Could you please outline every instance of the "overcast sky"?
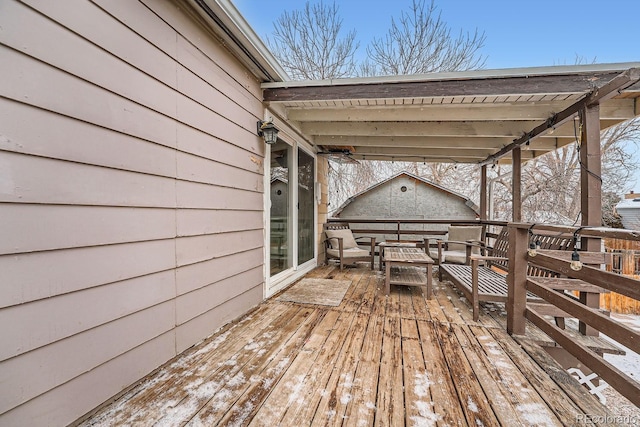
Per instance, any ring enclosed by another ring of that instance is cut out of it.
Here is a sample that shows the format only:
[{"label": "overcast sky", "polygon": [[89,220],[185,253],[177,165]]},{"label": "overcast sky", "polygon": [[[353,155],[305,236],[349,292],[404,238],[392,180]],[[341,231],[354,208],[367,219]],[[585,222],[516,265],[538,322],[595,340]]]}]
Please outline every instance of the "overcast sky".
[{"label": "overcast sky", "polygon": [[[603,63],[640,62],[640,0],[436,0],[437,7],[454,36],[461,31],[470,32],[477,30],[486,34],[486,41],[481,53],[487,58],[485,69],[532,67],[575,64],[578,57],[584,63]],[[374,37],[383,37],[386,33],[392,17],[399,17],[401,10],[410,11],[412,0],[335,0],[343,20],[343,31],[355,29],[360,43],[359,55],[364,57],[367,43]],[[260,37],[270,36],[273,30],[273,23],[283,12],[304,8],[304,0],[231,0]],[[640,192],[640,169],[636,173],[636,191]]]},{"label": "overcast sky", "polygon": [[[640,61],[640,0],[536,0],[532,1],[514,0],[439,0],[436,4],[444,19],[455,36],[460,30],[472,32],[476,29],[486,34],[486,42],[482,52],[487,58],[486,69],[575,64],[577,56],[588,62],[608,63]],[[409,10],[412,0],[335,0],[344,19],[343,30],[356,29],[360,43],[360,54],[364,55],[367,43],[374,37],[381,37],[386,33],[392,17],[400,17],[400,10]],[[304,8],[304,0],[232,0],[259,36],[264,37],[271,34],[274,20],[285,11]]]}]

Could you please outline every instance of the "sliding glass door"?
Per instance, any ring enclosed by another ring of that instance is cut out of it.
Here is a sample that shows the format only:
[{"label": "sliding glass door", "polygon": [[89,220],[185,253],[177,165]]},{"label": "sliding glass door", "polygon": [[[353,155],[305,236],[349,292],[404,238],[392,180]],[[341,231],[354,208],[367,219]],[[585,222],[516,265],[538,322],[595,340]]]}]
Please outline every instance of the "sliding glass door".
[{"label": "sliding glass door", "polygon": [[315,254],[315,158],[298,147],[293,147],[280,140],[271,147],[270,166],[270,276],[274,276],[297,267],[313,259]]},{"label": "sliding glass door", "polygon": [[291,160],[292,147],[283,142],[279,141],[272,146],[271,157],[270,202],[271,200],[270,217],[270,275],[272,276],[293,267],[292,246],[293,241],[291,225],[292,218],[290,182]]},{"label": "sliding glass door", "polygon": [[314,252],[315,194],[314,184],[315,170],[315,165],[314,158],[303,151],[298,149],[298,199],[297,203],[298,213],[298,265],[302,264],[307,261],[311,260],[314,256]]}]

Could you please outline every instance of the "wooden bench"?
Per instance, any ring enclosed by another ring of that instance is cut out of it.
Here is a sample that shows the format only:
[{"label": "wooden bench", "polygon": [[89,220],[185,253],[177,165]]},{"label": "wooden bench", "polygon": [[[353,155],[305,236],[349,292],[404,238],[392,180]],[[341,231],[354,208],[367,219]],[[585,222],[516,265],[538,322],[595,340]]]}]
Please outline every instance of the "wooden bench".
[{"label": "wooden bench", "polygon": [[[508,230],[504,227],[489,252],[499,256],[469,256],[469,265],[443,264],[439,266],[439,279],[442,280],[444,272],[453,284],[459,289],[472,305],[474,322],[479,319],[479,305],[480,301],[506,303],[508,298],[508,287],[506,277],[508,269]],[[577,279],[559,278],[557,273],[537,267],[528,266],[528,275],[540,283],[560,292],[569,291],[578,291],[590,294],[599,294],[609,292],[601,288]],[[538,236],[533,235],[530,240],[539,244],[542,253],[569,260],[573,246],[573,241],[570,237]],[[541,314],[555,318],[555,322],[560,328],[565,329],[564,319],[569,315],[530,292],[527,292],[527,306],[534,308]],[[625,352],[603,338],[576,333],[572,333],[575,339],[599,354],[625,354]],[[586,264],[598,264],[605,262],[604,253],[580,253]],[[556,347],[556,343],[547,337],[543,340],[538,336],[536,341],[546,347]],[[527,336],[534,332],[538,328],[527,328]],[[540,331],[539,335],[547,336]],[[484,261],[484,265],[479,264]]]},{"label": "wooden bench", "polygon": [[[445,273],[451,281],[464,295],[472,305],[474,322],[479,319],[479,302],[484,301],[507,303],[508,289],[506,278],[506,274],[508,270],[508,253],[509,239],[507,226],[502,228],[492,248],[486,248],[489,256],[469,256],[466,265],[442,263],[438,271],[439,278],[442,282]],[[531,235],[532,241],[538,243],[541,249],[568,251],[573,248],[573,240],[569,237]],[[547,270],[529,266],[528,276],[545,277],[552,277],[558,275]],[[528,292],[528,301],[541,302],[541,299]],[[575,285],[579,288],[577,281]]]}]

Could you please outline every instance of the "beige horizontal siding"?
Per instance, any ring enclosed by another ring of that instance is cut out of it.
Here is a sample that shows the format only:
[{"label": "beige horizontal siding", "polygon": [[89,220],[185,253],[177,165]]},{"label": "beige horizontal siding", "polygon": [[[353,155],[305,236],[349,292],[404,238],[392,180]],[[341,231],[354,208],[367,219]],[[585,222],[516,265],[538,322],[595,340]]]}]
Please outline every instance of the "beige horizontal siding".
[{"label": "beige horizontal siding", "polygon": [[62,205],[52,205],[12,204],[1,207],[5,221],[0,221],[0,235],[5,236],[0,242],[0,254],[19,253],[133,242],[168,239],[175,237],[176,213],[173,209]]},{"label": "beige horizontal siding", "polygon": [[181,266],[220,257],[261,247],[263,246],[263,229],[237,232],[232,234],[222,233],[218,234],[184,237],[176,239],[176,262],[177,266]]},{"label": "beige horizontal siding", "polygon": [[180,325],[209,311],[233,299],[239,293],[243,293],[260,286],[263,281],[263,273],[261,265],[250,270],[234,275],[212,284],[201,288],[195,291],[182,295],[176,300],[176,323]]},{"label": "beige horizontal siding", "polygon": [[132,378],[141,378],[173,356],[175,352],[175,331],[173,330],[158,337],[151,339],[123,354],[77,377],[60,385],[0,416],[0,420],[4,426],[58,426],[67,424],[71,414],[82,414],[89,408],[94,408],[123,390],[122,384],[126,384]]},{"label": "beige horizontal siding", "polygon": [[226,302],[203,314],[183,324],[179,325],[176,329],[176,349],[178,353],[183,351],[188,348],[201,339],[200,337],[209,335],[212,328],[218,328],[237,317],[236,313],[240,307],[245,312],[255,306],[255,301],[262,298],[263,292],[262,286],[256,286],[232,300]]},{"label": "beige horizontal siding", "polygon": [[262,265],[263,261],[263,248],[257,248],[248,251],[233,254],[179,267],[176,271],[176,282],[177,294],[180,295],[196,290],[240,273]]},{"label": "beige horizontal siding", "polygon": [[254,130],[263,113],[259,82],[184,10],[185,5],[159,0],[118,2],[81,0],[55,2],[7,0],[0,8],[0,57],[4,70],[0,85],[0,341],[0,407],[0,425],[66,425],[130,385],[166,361],[256,305],[263,297],[264,230],[263,207],[264,144]]},{"label": "beige horizontal siding", "polygon": [[161,240],[115,245],[109,245],[31,253],[25,254],[0,256],[0,275],[3,286],[0,286],[0,305],[4,307],[82,290],[98,286],[168,270],[175,269],[175,240]]},{"label": "beige horizontal siding", "polygon": [[[30,154],[50,158],[62,158],[74,162],[101,166],[173,178],[176,174],[176,150],[163,145],[111,130],[53,112],[11,100],[0,98],[0,116],[6,118],[0,138],[0,149],[17,153]],[[153,158],[153,162],[147,161]]]},{"label": "beige horizontal siding", "polygon": [[[9,358],[44,346],[98,326],[170,300],[175,296],[175,287],[172,271],[166,271],[82,291],[16,306],[0,311],[0,339],[4,344],[0,350],[0,360],[5,360]],[[35,319],[42,319],[47,321],[32,321]],[[71,318],[67,313],[75,313]]]},{"label": "beige horizontal siding", "polygon": [[263,226],[263,221],[262,212],[258,211],[228,210],[192,209],[179,209],[177,212],[177,236],[189,236],[221,233],[245,230],[249,229],[262,230]]},{"label": "beige horizontal siding", "polygon": [[262,199],[263,201],[263,194],[255,191],[244,190],[244,191],[232,188],[181,181],[176,181],[177,207],[182,208],[213,209],[242,210],[263,210]]},{"label": "beige horizontal siding", "polygon": [[175,321],[175,305],[171,302],[166,302],[113,321],[31,352],[20,358],[15,358],[1,363],[2,384],[17,392],[11,393],[3,393],[0,399],[0,413],[22,403],[110,360],[172,329]]},{"label": "beige horizontal siding", "polygon": [[175,207],[175,179],[143,174],[39,157],[24,155],[0,150],[0,172],[2,176],[0,183],[0,197],[3,202],[61,204],[128,206],[151,207]]}]

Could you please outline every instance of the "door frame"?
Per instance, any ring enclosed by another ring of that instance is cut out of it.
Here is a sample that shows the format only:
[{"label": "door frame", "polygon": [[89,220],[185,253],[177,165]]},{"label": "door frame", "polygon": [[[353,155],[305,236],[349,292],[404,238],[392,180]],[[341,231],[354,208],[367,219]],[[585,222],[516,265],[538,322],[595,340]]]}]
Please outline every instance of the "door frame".
[{"label": "door frame", "polygon": [[[318,178],[318,162],[316,150],[302,139],[293,137],[291,133],[280,127],[279,140],[291,146],[292,157],[291,168],[294,172],[290,176],[290,184],[289,188],[291,224],[293,239],[293,243],[291,247],[293,262],[293,266],[272,276],[270,274],[270,249],[271,223],[270,219],[271,205],[270,189],[271,173],[270,161],[271,157],[271,146],[267,145],[265,151],[264,174],[264,274],[265,281],[263,296],[267,298],[282,290],[306,274],[317,266],[318,248],[317,240],[318,230],[318,203],[314,203],[314,220],[313,241],[314,253],[312,259],[298,266],[298,209],[293,208],[298,204],[298,149],[313,158],[314,166],[313,190],[315,200],[320,200],[316,193]],[[283,126],[281,121],[278,126]]]}]

